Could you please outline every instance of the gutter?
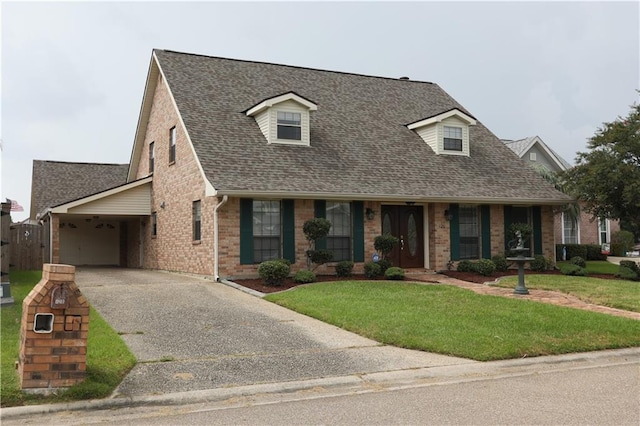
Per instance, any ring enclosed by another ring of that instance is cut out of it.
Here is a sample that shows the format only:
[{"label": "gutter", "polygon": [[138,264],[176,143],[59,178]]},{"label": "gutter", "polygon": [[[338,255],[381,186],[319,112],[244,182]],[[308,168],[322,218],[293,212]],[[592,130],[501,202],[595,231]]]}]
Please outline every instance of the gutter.
[{"label": "gutter", "polygon": [[228,200],[228,196],[223,194],[222,200],[215,206],[214,211],[214,273],[214,277],[216,282],[220,282],[219,269],[219,232],[218,211]]}]

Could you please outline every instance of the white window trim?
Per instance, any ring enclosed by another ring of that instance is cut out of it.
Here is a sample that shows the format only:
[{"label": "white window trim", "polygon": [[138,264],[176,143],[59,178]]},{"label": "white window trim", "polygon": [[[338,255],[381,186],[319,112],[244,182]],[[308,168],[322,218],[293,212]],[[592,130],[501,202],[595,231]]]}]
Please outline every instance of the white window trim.
[{"label": "white window trim", "polygon": [[609,244],[611,242],[610,221],[609,219],[600,219],[599,217],[598,222],[598,240],[600,245],[602,245],[603,244],[601,227],[600,228],[601,221],[605,221],[605,225],[607,238]]},{"label": "white window trim", "polygon": [[529,156],[530,161],[535,162],[537,161],[537,154],[535,152],[531,152],[530,151]]},{"label": "white window trim", "polygon": [[[562,212],[561,220],[562,238],[562,243],[564,244],[568,244],[565,240],[565,212]],[[580,231],[581,229],[580,224],[580,220],[576,221],[577,233],[577,244],[580,244],[581,239],[581,235]]]},{"label": "white window trim", "polygon": [[[477,124],[476,120],[472,117],[457,109],[454,109],[413,123],[407,124],[407,128],[414,131],[433,149],[436,154],[459,156],[470,156],[470,145],[469,126],[473,126]],[[444,149],[444,126],[449,127],[457,127],[462,128],[462,151]],[[453,117],[457,119],[460,123],[445,122],[447,119]]]}]

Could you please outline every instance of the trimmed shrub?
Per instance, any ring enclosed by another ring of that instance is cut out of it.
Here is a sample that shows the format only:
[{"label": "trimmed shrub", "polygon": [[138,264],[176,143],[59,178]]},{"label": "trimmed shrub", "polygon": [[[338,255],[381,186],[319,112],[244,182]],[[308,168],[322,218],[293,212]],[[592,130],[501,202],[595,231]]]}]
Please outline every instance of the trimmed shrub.
[{"label": "trimmed shrub", "polygon": [[328,250],[311,250],[307,252],[307,253],[311,262],[319,266],[326,263],[331,261],[333,257],[333,253]]},{"label": "trimmed shrub", "polygon": [[379,267],[380,265],[381,273],[379,274],[383,275],[387,269],[388,269],[393,266],[392,262],[388,259],[380,259],[378,262]]},{"label": "trimmed shrub", "polygon": [[340,262],[339,262],[335,265],[336,275],[340,277],[348,277],[352,275],[352,271],[354,266],[354,262],[350,261],[342,261]]},{"label": "trimmed shrub", "polygon": [[637,281],[640,280],[639,274],[631,269],[627,267],[623,266],[620,266],[618,271],[616,272],[615,277],[618,277],[622,279]]},{"label": "trimmed shrub", "polygon": [[621,260],[619,265],[621,266],[619,267],[625,267],[636,273],[640,274],[640,264],[634,261],[626,260]]},{"label": "trimmed shrub", "polygon": [[404,271],[402,268],[398,267],[390,267],[384,273],[386,278],[390,280],[403,280],[404,278]]},{"label": "trimmed shrub", "polygon": [[587,276],[588,274],[587,270],[577,265],[573,264],[562,264],[564,265],[560,265],[560,269],[561,273],[565,275],[576,276]]},{"label": "trimmed shrub", "polygon": [[567,250],[567,254],[566,259],[568,260],[576,256],[585,259],[587,258],[587,251],[588,253],[587,245],[575,244],[557,244],[556,247],[556,260],[562,260],[562,251],[565,246]]},{"label": "trimmed shrub", "polygon": [[468,260],[463,260],[458,263],[457,267],[457,271],[460,272],[476,272],[476,268],[474,263],[472,261]]},{"label": "trimmed shrub", "polygon": [[586,262],[584,259],[584,258],[577,256],[570,258],[570,263],[581,267],[582,268],[586,268]]},{"label": "trimmed shrub", "polygon": [[548,263],[546,258],[542,255],[534,255],[534,260],[530,262],[530,268],[532,271],[541,272],[546,271],[548,267]]},{"label": "trimmed shrub", "polygon": [[395,245],[399,242],[398,238],[393,236],[390,234],[386,234],[384,235],[379,235],[374,238],[374,247],[377,252],[381,254],[381,259],[386,259],[386,257],[393,249]]},{"label": "trimmed shrub", "polygon": [[281,260],[270,260],[261,263],[258,267],[258,274],[265,284],[271,286],[281,286],[285,279],[290,273],[290,266]]},{"label": "trimmed shrub", "polygon": [[484,276],[490,276],[495,272],[496,268],[496,267],[493,261],[489,259],[481,259],[475,264],[475,268],[477,272]]},{"label": "trimmed shrub", "polygon": [[364,266],[364,274],[366,278],[372,279],[377,277],[381,275],[382,272],[379,264],[374,262],[367,262]]},{"label": "trimmed shrub", "polygon": [[313,271],[305,270],[301,270],[297,272],[296,273],[293,278],[293,281],[297,283],[311,283],[315,281],[316,280],[316,276],[314,272]]},{"label": "trimmed shrub", "polygon": [[586,245],[587,251],[586,261],[592,260],[597,261],[605,261],[607,260],[607,256],[606,254],[602,254],[602,248],[600,245],[594,244],[590,244]]},{"label": "trimmed shrub", "polygon": [[496,271],[507,271],[508,267],[509,264],[504,255],[494,255],[491,259],[495,265]]}]

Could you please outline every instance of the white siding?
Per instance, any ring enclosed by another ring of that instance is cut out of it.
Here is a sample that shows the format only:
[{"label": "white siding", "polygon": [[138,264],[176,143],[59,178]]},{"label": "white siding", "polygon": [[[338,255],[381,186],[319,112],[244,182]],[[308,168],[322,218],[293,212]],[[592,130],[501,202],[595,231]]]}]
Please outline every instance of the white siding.
[{"label": "white siding", "polygon": [[126,215],[151,215],[151,192],[150,185],[142,185],[119,193],[74,207],[69,209],[67,213],[78,214],[107,215],[109,214]]},{"label": "white siding", "polygon": [[428,126],[423,127],[417,130],[418,135],[432,148],[434,152],[438,153],[437,132],[437,127],[434,123],[434,125]]},{"label": "white siding", "polygon": [[269,110],[266,110],[256,115],[255,119],[261,131],[267,140],[269,140],[269,121],[270,115]]},{"label": "white siding", "polygon": [[60,263],[75,265],[119,265],[119,222],[96,219],[76,219],[70,220],[60,219]]}]

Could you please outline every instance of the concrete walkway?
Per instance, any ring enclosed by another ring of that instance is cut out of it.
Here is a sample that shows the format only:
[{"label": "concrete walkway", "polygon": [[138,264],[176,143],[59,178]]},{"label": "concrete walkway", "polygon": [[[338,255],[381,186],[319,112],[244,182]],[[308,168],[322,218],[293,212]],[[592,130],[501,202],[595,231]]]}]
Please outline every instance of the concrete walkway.
[{"label": "concrete walkway", "polygon": [[77,285],[93,306],[122,337],[139,362],[117,389],[114,396],[132,397],[324,378],[477,363],[470,360],[387,346],[284,308],[211,280],[172,273],[144,270],[105,268],[78,268],[76,276]]},{"label": "concrete walkway", "polygon": [[490,283],[480,284],[460,280],[440,274],[427,273],[423,274],[410,275],[411,279],[428,283],[453,285],[471,290],[477,293],[525,300],[529,300],[596,312],[633,319],[640,320],[640,313],[622,310],[588,303],[568,294],[553,291],[529,289],[530,294],[526,295],[520,295],[514,294],[513,289],[490,286]]}]

